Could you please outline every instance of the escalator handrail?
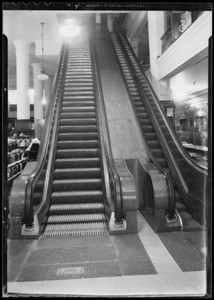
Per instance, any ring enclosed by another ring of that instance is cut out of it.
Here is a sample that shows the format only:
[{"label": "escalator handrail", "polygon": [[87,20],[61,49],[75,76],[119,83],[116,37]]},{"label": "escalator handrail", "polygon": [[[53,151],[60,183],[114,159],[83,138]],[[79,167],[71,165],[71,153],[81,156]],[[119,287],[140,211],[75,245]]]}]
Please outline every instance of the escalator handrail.
[{"label": "escalator handrail", "polygon": [[[160,103],[160,100],[159,100],[157,95],[152,86],[140,64],[138,63],[138,67],[139,67],[150,90],[158,107],[164,121],[178,149],[181,154],[181,155],[185,155],[186,160],[188,161],[190,165],[191,165],[199,171],[207,171],[207,167],[200,164],[192,158],[187,151],[183,146],[177,136],[175,135],[174,130],[167,116],[165,111]],[[136,56],[131,46],[129,48],[132,53],[132,54],[134,57],[136,62],[138,62],[138,58]],[[128,46],[129,44],[128,40],[126,36],[123,32],[121,28],[122,27],[119,27],[120,31],[123,35],[123,37],[126,39]],[[136,75],[139,79],[139,75],[137,74]],[[119,24],[116,25],[119,26]]]},{"label": "escalator handrail", "polygon": [[47,154],[49,143],[46,141],[49,141],[51,132],[53,116],[54,114],[54,108],[56,104],[58,94],[57,91],[58,87],[58,83],[60,79],[61,66],[63,61],[64,45],[62,45],[61,48],[58,62],[58,66],[57,71],[54,78],[52,92],[50,97],[51,101],[48,108],[47,114],[45,120],[45,124],[44,128],[37,158],[37,162],[38,162],[36,167],[33,171],[28,179],[27,184],[26,190],[25,205],[25,222],[27,226],[32,226],[33,220],[33,205],[32,201],[33,183],[38,175],[39,175],[44,165],[46,156]]},{"label": "escalator handrail", "polygon": [[[173,155],[170,150],[169,146],[161,127],[159,125],[157,121],[154,113],[150,103],[148,100],[146,95],[142,87],[139,76],[136,72],[131,62],[130,63],[130,65],[133,71],[133,74],[137,80],[139,89],[140,89],[140,93],[143,95],[146,100],[145,103],[147,107],[148,107],[155,126],[161,137],[162,142],[163,140],[163,145],[162,145],[165,149],[170,160],[174,170],[176,174],[176,182],[179,187],[183,190],[184,190],[186,194],[192,194],[192,193],[187,186],[185,181],[177,165],[177,163]],[[176,145],[180,145],[178,141],[178,139],[175,135],[172,129],[172,125],[170,123],[169,125],[169,120],[167,120],[166,113],[163,109],[159,103],[158,97],[157,97],[148,80],[147,81],[149,86],[153,92],[153,93],[156,97],[154,97],[156,104],[157,104],[162,117],[165,122],[170,133],[173,138],[173,140],[177,141]],[[206,171],[202,170],[202,166],[201,165],[199,169],[198,167],[197,169],[198,165],[196,167],[195,161],[194,163],[191,157],[189,158],[191,159],[186,159],[189,164],[202,174],[207,175]],[[138,61],[135,54],[126,37],[122,31],[120,27],[119,26],[120,33],[126,41],[129,46],[129,50],[131,51],[136,62],[138,62]],[[182,155],[185,151],[187,158],[189,157],[188,152],[187,154],[185,149],[182,153],[183,146],[181,150],[179,147],[179,151]],[[141,71],[144,76],[145,79],[147,77],[146,76],[144,72],[138,63],[138,65]],[[128,54],[127,53],[128,58],[129,62],[130,60]],[[124,48],[125,48],[123,44],[122,42],[123,49]],[[198,198],[195,194],[194,197]],[[124,50],[125,52],[126,54],[126,50]]]},{"label": "escalator handrail", "polygon": [[50,183],[52,182],[54,174],[53,170],[54,168],[55,151],[58,138],[57,131],[59,124],[60,119],[59,118],[59,113],[61,106],[62,101],[60,101],[63,97],[65,78],[67,66],[68,52],[65,48],[64,58],[64,62],[61,70],[60,85],[57,100],[55,112],[54,125],[53,123],[52,134],[50,144],[49,155],[47,164],[46,175],[44,183],[44,187],[42,196],[42,200],[37,208],[35,212],[35,215],[37,215],[39,223],[43,221],[43,219],[46,215],[46,210],[44,209],[44,205],[46,205],[46,209],[50,208],[49,207],[49,201],[52,187]]},{"label": "escalator handrail", "polygon": [[[172,177],[169,170],[160,166],[157,162],[150,149],[146,141],[146,139],[144,131],[142,130],[140,122],[137,116],[136,108],[135,107],[132,101],[131,100],[131,104],[134,112],[135,119],[141,131],[146,149],[146,152],[149,157],[149,162],[151,162],[160,173],[164,174],[164,175],[166,179],[169,191],[169,197],[168,212],[169,220],[172,219],[174,219],[176,204],[175,192],[173,182]],[[131,97],[130,93],[124,77],[124,81],[126,85],[129,96]],[[122,74],[123,74],[123,71],[119,62],[120,69]],[[113,44],[114,51],[117,58],[117,54]]]},{"label": "escalator handrail", "polygon": [[[115,197],[114,201],[115,207],[115,222],[117,223],[121,223],[122,219],[122,195],[121,190],[120,179],[113,161],[112,149],[111,148],[110,139],[108,129],[108,125],[106,115],[105,103],[104,103],[100,74],[99,66],[97,56],[96,49],[94,45],[95,44],[91,42],[91,48],[94,50],[92,51],[93,57],[93,71],[96,81],[95,88],[95,92],[97,95],[98,99],[97,104],[98,102],[98,112],[100,115],[101,126],[102,135],[104,143],[104,147],[105,153],[103,153],[103,157],[105,165],[107,165],[107,159],[109,162],[109,166],[111,171],[113,175],[113,182],[115,190]],[[111,196],[110,194],[109,197]]]}]

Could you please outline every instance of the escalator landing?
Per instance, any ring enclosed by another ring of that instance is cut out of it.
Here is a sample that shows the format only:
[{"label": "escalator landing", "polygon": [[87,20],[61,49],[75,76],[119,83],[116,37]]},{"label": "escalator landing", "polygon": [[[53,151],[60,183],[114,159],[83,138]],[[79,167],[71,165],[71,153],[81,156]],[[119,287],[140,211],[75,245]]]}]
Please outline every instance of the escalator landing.
[{"label": "escalator landing", "polygon": [[30,281],[57,280],[104,277],[155,274],[157,273],[138,235],[134,234],[115,236],[107,234],[102,236],[90,236],[66,238],[58,238],[40,239],[31,241],[23,240],[8,240],[8,281],[23,282]]}]

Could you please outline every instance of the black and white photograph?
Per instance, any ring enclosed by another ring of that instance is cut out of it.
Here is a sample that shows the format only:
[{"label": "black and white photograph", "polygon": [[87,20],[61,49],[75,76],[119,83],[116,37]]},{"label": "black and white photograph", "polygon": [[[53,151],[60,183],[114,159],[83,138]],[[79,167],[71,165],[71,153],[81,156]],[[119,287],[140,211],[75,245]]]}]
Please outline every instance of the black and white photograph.
[{"label": "black and white photograph", "polygon": [[2,297],[42,297],[161,298],[212,297],[212,95],[213,49],[212,30],[213,2],[2,2],[2,279]]}]

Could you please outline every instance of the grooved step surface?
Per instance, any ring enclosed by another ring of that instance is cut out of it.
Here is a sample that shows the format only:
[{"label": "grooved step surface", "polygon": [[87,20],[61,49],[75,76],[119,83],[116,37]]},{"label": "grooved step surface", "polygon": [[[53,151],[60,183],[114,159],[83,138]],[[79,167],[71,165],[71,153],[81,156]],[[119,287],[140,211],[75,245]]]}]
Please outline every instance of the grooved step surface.
[{"label": "grooved step surface", "polygon": [[59,211],[57,210],[64,211],[68,211],[72,212],[73,211],[75,212],[79,210],[85,211],[90,210],[100,210],[104,209],[104,207],[103,203],[76,203],[72,204],[63,204],[51,205],[50,208],[50,214],[53,211]]},{"label": "grooved step surface", "polygon": [[95,213],[97,214],[80,214],[62,215],[53,215],[49,216],[46,222],[47,224],[54,223],[66,223],[85,222],[100,222],[105,221],[105,217],[104,214],[100,213]]},{"label": "grooved step surface", "polygon": [[53,191],[62,191],[81,190],[101,190],[102,188],[102,182],[100,178],[93,179],[89,178],[90,179],[68,179],[54,180],[53,183]]},{"label": "grooved step surface", "polygon": [[44,233],[41,236],[41,238],[51,238],[59,237],[80,236],[99,235],[103,235],[107,234],[107,230],[106,223],[104,222],[88,222],[86,223],[74,223],[54,224],[48,224],[45,229]]}]

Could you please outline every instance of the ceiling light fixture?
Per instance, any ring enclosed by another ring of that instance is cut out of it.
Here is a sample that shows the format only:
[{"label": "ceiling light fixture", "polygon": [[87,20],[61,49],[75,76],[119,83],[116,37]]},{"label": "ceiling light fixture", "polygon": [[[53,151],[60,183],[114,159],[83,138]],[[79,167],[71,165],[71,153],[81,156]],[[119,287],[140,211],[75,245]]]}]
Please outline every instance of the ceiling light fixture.
[{"label": "ceiling light fixture", "polygon": [[42,32],[41,36],[42,38],[42,68],[41,72],[37,77],[39,80],[44,81],[48,79],[49,77],[46,73],[44,69],[44,64],[43,60],[44,62],[43,56],[44,52],[43,39],[43,27],[45,23],[43,22],[41,22]]},{"label": "ceiling light fixture", "polygon": [[61,26],[59,30],[60,34],[64,37],[70,37],[68,38],[74,37],[78,35],[79,35],[80,31],[80,27],[76,25],[75,24],[75,20],[71,19],[66,19],[65,21],[64,19],[65,25]]}]

